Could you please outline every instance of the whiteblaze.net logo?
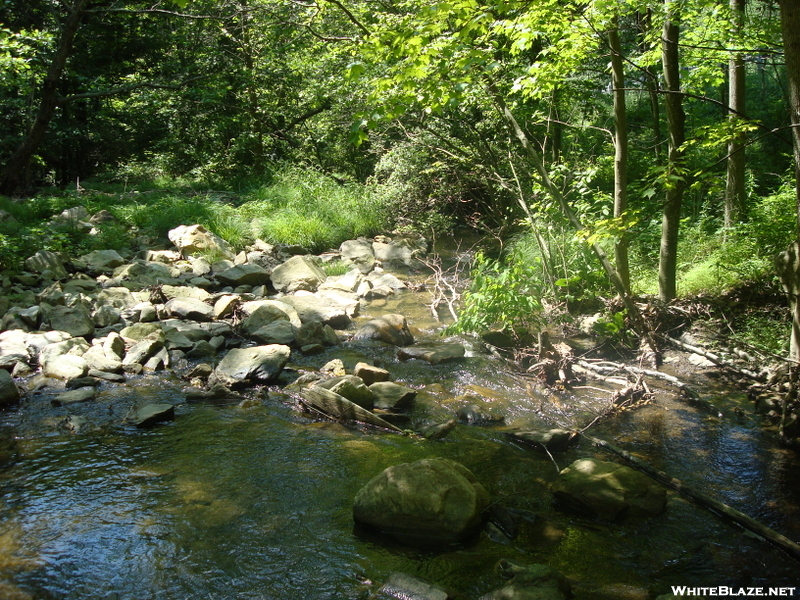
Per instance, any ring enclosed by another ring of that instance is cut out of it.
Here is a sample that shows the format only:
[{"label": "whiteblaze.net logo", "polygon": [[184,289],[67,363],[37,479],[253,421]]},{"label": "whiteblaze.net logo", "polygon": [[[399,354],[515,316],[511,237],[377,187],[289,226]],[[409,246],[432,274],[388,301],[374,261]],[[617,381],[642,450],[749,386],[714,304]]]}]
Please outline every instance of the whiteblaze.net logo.
[{"label": "whiteblaze.net logo", "polygon": [[743,597],[790,597],[795,596],[796,587],[731,587],[727,586],[707,587],[672,586],[672,594],[679,597],[702,596]]}]

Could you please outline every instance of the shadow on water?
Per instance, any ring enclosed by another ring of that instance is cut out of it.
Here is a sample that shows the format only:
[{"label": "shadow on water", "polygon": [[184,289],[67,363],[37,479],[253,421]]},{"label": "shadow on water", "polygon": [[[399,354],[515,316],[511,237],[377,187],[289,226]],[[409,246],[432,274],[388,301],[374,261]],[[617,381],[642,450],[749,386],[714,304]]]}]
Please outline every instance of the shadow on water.
[{"label": "shadow on water", "polygon": [[[294,369],[313,369],[338,356],[351,368],[359,360],[383,361],[396,380],[420,390],[413,426],[450,418],[461,403],[476,399],[508,416],[505,426],[460,426],[442,441],[430,442],[397,435],[364,431],[302,415],[277,395],[254,407],[183,403],[177,380],[151,379],[115,392],[178,402],[176,422],[145,431],[116,426],[71,436],[37,420],[6,412],[2,429],[17,453],[0,471],[0,596],[43,599],[326,599],[367,599],[392,571],[403,571],[439,585],[459,599],[474,599],[503,584],[493,568],[501,557],[521,563],[547,562],[575,581],[578,598],[647,598],[650,593],[667,593],[671,585],[797,585],[800,567],[780,552],[671,493],[666,513],[658,518],[607,523],[561,511],[553,505],[548,488],[559,469],[586,455],[612,460],[585,443],[551,458],[508,441],[507,430],[556,421],[570,426],[586,422],[603,400],[584,397],[540,397],[476,348],[460,363],[431,366],[418,361],[399,362],[392,347],[353,344],[293,363]],[[593,431],[665,471],[759,519],[793,539],[800,540],[800,490],[797,455],[779,447],[758,427],[699,411],[662,392],[654,403],[603,422]],[[482,532],[472,543],[432,551],[403,546],[376,534],[353,529],[352,499],[363,484],[387,466],[433,456],[449,458],[463,463],[489,491],[494,502],[526,514],[516,539],[501,544]],[[415,326],[417,338],[433,337],[440,326],[420,301],[425,295],[407,293],[380,306],[371,306],[368,313],[403,312]]]}]

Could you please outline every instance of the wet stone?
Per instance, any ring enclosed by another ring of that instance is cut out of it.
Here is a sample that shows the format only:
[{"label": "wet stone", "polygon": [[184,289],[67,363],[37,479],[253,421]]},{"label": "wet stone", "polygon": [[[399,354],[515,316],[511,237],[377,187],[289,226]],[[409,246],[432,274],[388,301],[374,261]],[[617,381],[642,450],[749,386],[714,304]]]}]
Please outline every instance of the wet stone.
[{"label": "wet stone", "polygon": [[86,386],[60,394],[51,400],[52,404],[55,406],[62,406],[89,401],[96,397],[97,391],[94,387]]},{"label": "wet stone", "polygon": [[174,420],[175,414],[173,405],[168,403],[149,403],[135,410],[129,418],[129,422],[138,428],[146,428],[151,427],[161,422]]}]

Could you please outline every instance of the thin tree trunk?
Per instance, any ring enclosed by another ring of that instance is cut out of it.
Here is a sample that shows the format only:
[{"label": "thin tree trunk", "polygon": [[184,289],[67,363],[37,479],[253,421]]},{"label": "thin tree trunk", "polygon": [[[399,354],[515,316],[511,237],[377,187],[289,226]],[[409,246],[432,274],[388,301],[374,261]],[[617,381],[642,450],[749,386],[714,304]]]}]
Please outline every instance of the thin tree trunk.
[{"label": "thin tree trunk", "polygon": [[800,4],[795,0],[779,0],[785,59],[789,91],[790,112],[792,125],[796,182],[796,195],[797,199],[796,210],[798,222],[798,238],[777,260],[778,271],[789,299],[793,320],[791,334],[790,358],[796,360],[800,359],[800,303],[797,298],[800,291]]},{"label": "thin tree trunk", "polygon": [[[731,139],[728,145],[728,152],[725,203],[724,222],[725,227],[731,227],[746,214],[745,158],[744,138],[741,134]],[[745,112],[745,63],[741,52],[737,52],[729,59],[728,72],[728,105],[730,109],[729,118],[735,121]],[[733,37],[737,37],[741,32],[744,15],[746,0],[729,0],[733,19],[732,28]]]},{"label": "thin tree trunk", "polygon": [[662,60],[664,76],[667,93],[665,102],[668,127],[668,159],[665,203],[663,212],[659,270],[659,296],[661,300],[667,302],[673,299],[676,293],[677,259],[678,237],[684,186],[681,172],[683,153],[681,147],[685,140],[685,114],[683,109],[680,85],[678,45],[679,37],[679,28],[675,18],[675,0],[665,0],[667,15],[664,25],[662,40]]},{"label": "thin tree trunk", "polygon": [[[658,77],[651,66],[645,66],[642,70],[645,75],[645,86],[648,92],[649,103],[652,121],[652,141],[656,164],[661,164],[662,153],[661,148],[662,142],[661,138],[660,107],[659,90]],[[646,34],[651,27],[652,19],[652,12],[649,8],[645,13],[637,13],[637,20],[641,35],[640,49],[643,52],[650,50],[649,45],[646,41]]]},{"label": "thin tree trunk", "polygon": [[69,8],[69,13],[62,27],[55,54],[48,69],[42,88],[39,108],[34,122],[25,139],[6,163],[0,181],[0,194],[11,195],[24,183],[24,175],[32,157],[42,142],[57,105],[57,88],[72,48],[74,38],[80,26],[81,19],[89,0],[74,0]]},{"label": "thin tree trunk", "polygon": [[[628,141],[624,71],[618,27],[616,22],[613,27],[608,33],[608,39],[611,52],[611,59],[613,90],[613,99],[615,123],[614,141],[615,147],[614,174],[614,217],[619,218],[623,217],[627,208],[627,177]],[[628,234],[624,230],[615,244],[615,259],[617,271],[628,294],[630,293],[630,274],[628,256]]]}]

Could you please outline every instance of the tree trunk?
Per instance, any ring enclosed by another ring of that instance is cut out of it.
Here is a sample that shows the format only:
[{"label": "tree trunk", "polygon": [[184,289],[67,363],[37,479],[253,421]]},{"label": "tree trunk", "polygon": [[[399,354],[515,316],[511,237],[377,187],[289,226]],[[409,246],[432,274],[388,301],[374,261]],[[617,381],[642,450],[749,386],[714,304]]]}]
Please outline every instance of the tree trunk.
[{"label": "tree trunk", "polygon": [[0,194],[11,195],[24,183],[24,176],[31,159],[43,140],[47,129],[55,111],[57,100],[57,88],[72,48],[74,38],[80,26],[81,19],[89,0],[74,0],[69,7],[69,13],[62,27],[55,54],[48,69],[42,88],[39,108],[34,122],[25,139],[6,163],[0,181]]},{"label": "tree trunk", "polygon": [[800,304],[797,296],[800,291],[800,4],[795,0],[779,0],[785,59],[789,91],[790,111],[792,125],[796,182],[796,195],[797,199],[796,210],[798,222],[798,238],[777,260],[778,271],[788,296],[793,318],[791,341],[790,358],[800,361]]},{"label": "tree trunk", "polygon": [[659,268],[659,298],[667,303],[676,296],[677,255],[679,226],[684,186],[682,171],[683,153],[681,147],[685,140],[685,117],[680,86],[678,44],[679,38],[679,28],[675,20],[675,0],[665,0],[667,15],[664,25],[662,39],[662,61],[665,85],[667,92],[665,101],[668,129],[668,158],[665,201],[663,213]]},{"label": "tree trunk", "polygon": [[[627,206],[627,177],[628,141],[624,71],[618,27],[616,22],[608,34],[608,38],[611,56],[615,131],[614,136],[615,153],[614,168],[614,218],[624,217]],[[630,292],[630,276],[628,256],[628,240],[627,231],[623,231],[615,244],[615,256],[616,268],[628,295]]]},{"label": "tree trunk", "polygon": [[[653,68],[650,65],[642,67],[642,71],[645,75],[645,85],[648,92],[648,96],[652,121],[652,142],[655,159],[656,164],[660,165],[662,156],[661,148],[662,144],[661,133],[659,88],[658,78]],[[652,12],[649,8],[645,13],[637,13],[637,22],[641,34],[640,51],[645,52],[649,50],[650,46],[646,39],[652,24]]]},{"label": "tree trunk", "polygon": [[[744,136],[738,135],[730,140],[728,147],[727,171],[725,201],[724,222],[725,227],[732,227],[746,214],[745,162]],[[728,105],[730,109],[729,118],[734,121],[738,120],[745,111],[745,63],[741,52],[737,52],[729,59],[728,74]],[[730,6],[732,14],[732,32],[734,39],[739,36],[743,23],[746,0],[730,0]]]}]

